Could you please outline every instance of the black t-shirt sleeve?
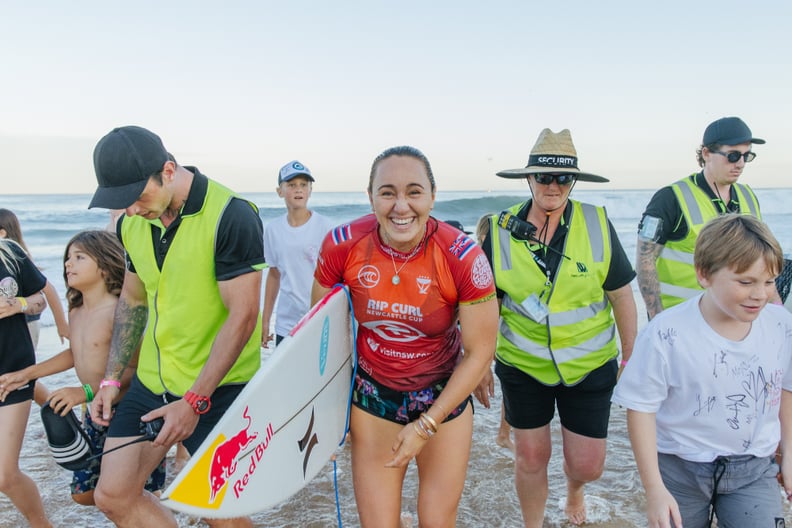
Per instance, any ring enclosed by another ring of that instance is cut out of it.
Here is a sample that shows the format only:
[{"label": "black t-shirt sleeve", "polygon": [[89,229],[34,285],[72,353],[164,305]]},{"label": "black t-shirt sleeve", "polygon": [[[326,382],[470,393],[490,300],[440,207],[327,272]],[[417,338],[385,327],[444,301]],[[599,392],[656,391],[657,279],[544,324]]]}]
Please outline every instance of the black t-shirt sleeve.
[{"label": "black t-shirt sleeve", "polygon": [[220,220],[215,251],[215,274],[218,281],[230,280],[240,275],[263,268],[265,263],[263,245],[263,225],[257,211],[246,200],[239,198],[233,198],[229,203]]},{"label": "black t-shirt sleeve", "polygon": [[608,219],[611,243],[611,260],[607,276],[603,285],[603,289],[607,291],[613,291],[628,284],[635,278],[636,274],[623,248],[612,223]]},{"label": "black t-shirt sleeve", "polygon": [[638,228],[639,232],[643,226],[644,217],[649,216],[660,219],[661,223],[660,232],[655,242],[659,244],[663,245],[669,240],[680,240],[686,236],[687,232],[687,226],[677,199],[672,187],[668,186],[661,189],[656,192],[651,199],[644,212]]}]

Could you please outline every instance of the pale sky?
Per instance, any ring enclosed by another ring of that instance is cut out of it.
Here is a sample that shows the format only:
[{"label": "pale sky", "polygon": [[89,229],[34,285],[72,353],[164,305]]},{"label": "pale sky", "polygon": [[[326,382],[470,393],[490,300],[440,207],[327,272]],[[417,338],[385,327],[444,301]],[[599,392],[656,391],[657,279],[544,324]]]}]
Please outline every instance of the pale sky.
[{"label": "pale sky", "polygon": [[91,154],[98,139],[114,127],[133,123],[154,130],[182,164],[198,166],[204,173],[243,193],[274,190],[279,166],[295,158],[307,165],[316,177],[315,191],[357,191],[365,188],[372,159],[385,148],[408,143],[424,151],[432,163],[440,190],[526,189],[523,182],[495,177],[496,171],[524,166],[540,130],[570,128],[583,170],[610,177],[611,184],[587,184],[587,188],[656,188],[696,171],[695,153],[707,123],[724,116],[738,115],[768,144],[753,146],[758,155],[740,180],[755,187],[789,187],[787,153],[792,142],[792,72],[790,66],[792,2],[598,1],[277,1],[1,1],[0,5],[0,147],[1,193],[90,193],[96,188]]}]

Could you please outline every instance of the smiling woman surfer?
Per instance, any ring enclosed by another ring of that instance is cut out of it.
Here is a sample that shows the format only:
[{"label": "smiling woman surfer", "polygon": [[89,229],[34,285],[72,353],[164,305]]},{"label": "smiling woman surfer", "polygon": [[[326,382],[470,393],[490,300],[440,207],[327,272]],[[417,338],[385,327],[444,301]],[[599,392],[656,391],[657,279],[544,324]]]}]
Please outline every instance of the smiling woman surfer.
[{"label": "smiling woman surfer", "polygon": [[400,522],[402,484],[409,461],[415,457],[419,471],[418,517],[421,526],[454,526],[470,453],[473,418],[471,394],[492,360],[497,331],[498,311],[491,271],[482,250],[465,234],[429,215],[435,200],[436,186],[429,162],[420,151],[412,147],[393,147],[380,154],[373,162],[367,191],[374,213],[333,229],[323,241],[311,296],[314,304],[338,282],[349,285],[359,329],[357,339],[359,361],[350,420],[353,482],[362,527],[398,527]]}]

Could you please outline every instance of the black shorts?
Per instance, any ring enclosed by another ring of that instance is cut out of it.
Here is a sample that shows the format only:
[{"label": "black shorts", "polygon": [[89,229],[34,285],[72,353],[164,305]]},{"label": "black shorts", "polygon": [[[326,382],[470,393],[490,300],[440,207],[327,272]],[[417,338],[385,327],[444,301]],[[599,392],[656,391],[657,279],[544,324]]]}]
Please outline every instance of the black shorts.
[{"label": "black shorts", "polygon": [[[417,419],[432,406],[447,384],[448,379],[438,380],[425,389],[414,391],[401,391],[387,387],[378,382],[362,370],[358,368],[353,391],[353,405],[373,415],[398,424],[406,424]],[[461,414],[470,402],[472,407],[472,398],[469,396],[448,414],[443,422],[448,422]]]},{"label": "black shorts", "polygon": [[[167,393],[158,395],[147,389],[135,374],[129,389],[120,402],[110,422],[108,437],[133,437],[140,436],[139,426],[141,417],[150,411],[182,398]],[[245,385],[225,385],[217,388],[211,396],[211,406],[209,412],[200,416],[197,426],[191,436],[181,442],[192,455],[233,402]]]},{"label": "black shorts", "polygon": [[544,385],[531,376],[514,367],[496,361],[495,372],[500,380],[504,402],[505,419],[512,427],[520,429],[532,429],[548,425],[553,418],[557,405],[561,424],[570,431],[590,438],[606,438],[610,412],[612,391],[616,383],[618,367],[615,358],[591,372],[581,381],[572,387],[561,384],[550,386]]}]

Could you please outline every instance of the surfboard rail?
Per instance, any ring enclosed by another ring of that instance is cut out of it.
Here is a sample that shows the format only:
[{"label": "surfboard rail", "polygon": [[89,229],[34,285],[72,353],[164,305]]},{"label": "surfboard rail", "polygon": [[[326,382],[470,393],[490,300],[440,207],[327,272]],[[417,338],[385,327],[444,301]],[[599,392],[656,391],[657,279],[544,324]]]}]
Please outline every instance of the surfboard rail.
[{"label": "surfboard rail", "polygon": [[274,351],[239,395],[185,466],[161,496],[161,502],[170,509],[210,518],[228,518],[244,516],[269,508],[288,498],[305,486],[325,466],[345,436],[353,366],[353,325],[346,288],[337,285],[307,313]]}]

